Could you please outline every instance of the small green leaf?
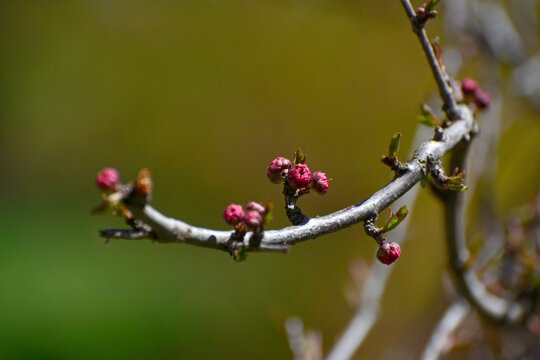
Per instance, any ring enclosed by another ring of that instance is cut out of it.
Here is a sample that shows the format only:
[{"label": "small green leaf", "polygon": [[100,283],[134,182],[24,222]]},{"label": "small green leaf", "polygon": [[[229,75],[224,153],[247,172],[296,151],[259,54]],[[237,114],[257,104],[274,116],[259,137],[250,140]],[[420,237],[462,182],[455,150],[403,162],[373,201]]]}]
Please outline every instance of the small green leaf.
[{"label": "small green leaf", "polygon": [[399,148],[401,133],[399,132],[392,136],[389,146],[389,156],[390,158],[394,158],[398,155],[397,154]]},{"label": "small green leaf", "polygon": [[397,218],[398,218],[399,222],[403,221],[408,214],[408,210],[406,206],[407,205],[403,205],[398,211],[396,214]]},{"label": "small green leaf", "polygon": [[456,185],[463,185],[464,183],[464,181],[462,177],[458,176],[451,176],[453,177],[449,177],[447,181],[447,184]]},{"label": "small green leaf", "polygon": [[440,122],[434,112],[427,104],[423,103],[420,106],[421,115],[417,118],[419,122],[426,125],[431,127],[440,126]]},{"label": "small green leaf", "polygon": [[433,120],[433,118],[421,115],[417,117],[417,120],[421,123],[430,127],[434,127],[439,126],[439,123]]},{"label": "small green leaf", "polygon": [[390,212],[391,215],[386,225],[382,228],[382,232],[384,233],[388,232],[392,230],[396,227],[404,220],[408,213],[408,209],[407,209],[406,205],[402,205],[396,214],[392,214],[390,209]]},{"label": "small green leaf", "polygon": [[299,148],[298,148],[294,155],[293,159],[293,163],[294,165],[299,164],[304,164],[306,161],[306,157],[302,150]]},{"label": "small green leaf", "polygon": [[444,188],[450,190],[459,191],[463,191],[467,190],[467,186],[465,186],[463,176],[461,175],[457,176],[455,176],[449,177],[445,183],[443,185]]},{"label": "small green leaf", "polygon": [[397,217],[391,217],[387,224],[383,227],[382,232],[383,233],[390,231],[395,228],[398,224],[398,220]]}]

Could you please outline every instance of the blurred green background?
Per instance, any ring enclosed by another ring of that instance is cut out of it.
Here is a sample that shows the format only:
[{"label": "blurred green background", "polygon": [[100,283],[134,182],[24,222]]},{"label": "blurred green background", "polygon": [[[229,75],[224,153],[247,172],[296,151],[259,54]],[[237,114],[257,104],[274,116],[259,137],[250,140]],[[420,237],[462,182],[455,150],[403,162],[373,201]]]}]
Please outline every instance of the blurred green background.
[{"label": "blurred green background", "polygon": [[[0,191],[0,359],[290,359],[282,322],[290,315],[299,315],[308,327],[322,330],[327,350],[353,313],[342,292],[351,281],[346,266],[360,257],[372,262],[377,248],[359,226],[295,246],[289,255],[251,254],[245,263],[235,263],[223,252],[187,246],[117,241],[106,247],[97,229],[122,226],[121,220],[110,215],[91,217],[88,212],[101,198],[93,183],[96,172],[104,166],[118,167],[127,182],[144,166],[152,170],[155,183],[154,207],[196,225],[227,229],[220,215],[228,203],[273,199],[278,209],[272,227],[287,226],[279,187],[269,183],[264,172],[274,156],[289,156],[301,145],[313,170],[325,170],[334,180],[327,196],[309,195],[300,201],[307,215],[326,214],[363,199],[390,179],[391,174],[379,161],[393,132],[402,131],[402,153],[406,153],[415,133],[417,106],[435,89],[422,53],[398,2],[241,0],[217,1],[5,1],[0,2]],[[389,356],[399,349],[401,358],[416,358],[447,302],[441,279],[446,262],[440,207],[428,191],[422,191],[411,216],[409,236],[384,298],[382,318],[358,354],[359,359]],[[501,213],[529,198],[538,183],[540,127],[536,114],[525,109],[509,122],[500,149],[496,202]],[[430,31],[440,32],[439,22]]]}]

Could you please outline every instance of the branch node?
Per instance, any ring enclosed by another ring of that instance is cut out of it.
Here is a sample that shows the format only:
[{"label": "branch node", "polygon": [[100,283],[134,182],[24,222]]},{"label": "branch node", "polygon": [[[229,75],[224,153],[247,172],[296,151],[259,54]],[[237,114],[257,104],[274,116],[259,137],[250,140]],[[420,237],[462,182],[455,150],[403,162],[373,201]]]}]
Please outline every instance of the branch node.
[{"label": "branch node", "polygon": [[440,126],[436,126],[434,130],[434,135],[433,140],[436,141],[444,141],[444,131],[442,127]]},{"label": "branch node", "polygon": [[364,223],[364,229],[367,235],[374,238],[375,240],[378,244],[382,244],[385,239],[382,235],[382,228],[377,227],[375,224],[377,217],[375,214],[375,216],[365,220]]},{"label": "branch node", "polygon": [[433,161],[432,159],[428,159],[428,167],[433,178],[438,186],[442,187],[443,189],[455,191],[463,191],[467,190],[467,186],[465,186],[465,182],[464,177],[466,172],[464,171],[459,172],[459,168],[455,168],[453,173],[451,176],[447,176],[444,170],[441,165],[441,160]]}]

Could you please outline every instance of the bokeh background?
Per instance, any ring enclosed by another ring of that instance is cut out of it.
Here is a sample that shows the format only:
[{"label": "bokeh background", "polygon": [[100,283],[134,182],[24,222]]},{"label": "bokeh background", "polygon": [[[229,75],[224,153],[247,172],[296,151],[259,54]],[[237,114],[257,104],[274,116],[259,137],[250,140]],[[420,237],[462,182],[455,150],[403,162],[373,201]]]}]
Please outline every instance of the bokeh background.
[{"label": "bokeh background", "polygon": [[[151,168],[155,183],[154,207],[196,225],[227,229],[220,215],[228,203],[273,199],[277,208],[272,228],[287,226],[279,187],[268,182],[264,172],[274,156],[291,156],[298,145],[306,152],[310,168],[326,171],[334,180],[327,196],[308,195],[300,203],[309,216],[327,214],[365,198],[388,181],[392,175],[379,161],[393,132],[402,131],[402,153],[406,153],[415,133],[418,104],[428,98],[435,88],[422,53],[398,2],[241,0],[217,1],[4,1],[0,3],[0,232],[0,359],[285,359],[291,357],[282,324],[289,315],[299,315],[308,327],[321,330],[327,350],[353,313],[343,294],[351,280],[347,268],[350,263],[362,258],[371,263],[377,248],[359,226],[294,246],[289,255],[251,254],[245,263],[235,263],[223,252],[181,245],[162,245],[144,241],[114,241],[107,247],[97,229],[124,225],[113,215],[90,216],[90,209],[101,200],[93,182],[96,172],[104,166],[118,167],[127,182],[143,167]],[[449,300],[442,279],[446,264],[441,208],[429,191],[423,190],[411,215],[408,238],[382,302],[382,317],[358,354],[358,358],[416,358]],[[499,152],[494,202],[500,215],[530,198],[538,186],[540,170],[538,113],[515,98],[513,108],[506,113]],[[441,32],[440,22],[434,22],[430,32]]]}]

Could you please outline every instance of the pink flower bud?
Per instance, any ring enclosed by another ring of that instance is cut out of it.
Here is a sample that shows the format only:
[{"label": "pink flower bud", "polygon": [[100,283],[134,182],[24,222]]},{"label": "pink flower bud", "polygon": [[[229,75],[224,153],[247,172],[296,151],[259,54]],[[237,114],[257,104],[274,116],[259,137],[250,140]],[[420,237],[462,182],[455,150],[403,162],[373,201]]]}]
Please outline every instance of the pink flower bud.
[{"label": "pink flower bud", "polygon": [[314,189],[321,194],[323,194],[327,192],[329,187],[329,181],[325,173],[324,173],[320,171],[316,171],[316,172],[312,174],[312,178],[313,184]]},{"label": "pink flower bud", "polygon": [[426,16],[426,9],[424,7],[421,7],[417,8],[415,12],[418,17],[423,18]]},{"label": "pink flower bud", "polygon": [[307,165],[303,164],[297,164],[289,170],[287,178],[289,184],[293,187],[298,189],[307,188],[311,181],[311,173]]},{"label": "pink flower bud", "polygon": [[378,260],[384,264],[389,265],[398,259],[400,255],[400,246],[396,243],[393,242],[389,243],[385,243],[380,246],[377,252],[377,256]]},{"label": "pink flower bud", "polygon": [[259,227],[262,223],[262,216],[260,212],[252,209],[253,210],[248,210],[243,217],[243,221],[247,228],[250,229],[255,229]]},{"label": "pink flower bud", "polygon": [[289,169],[292,165],[291,161],[283,157],[276,157],[271,163],[267,170],[267,176],[272,182],[277,183],[282,183],[287,174]]},{"label": "pink flower bud", "polygon": [[223,217],[226,223],[233,226],[241,222],[244,215],[244,209],[242,205],[231,203],[225,210],[223,213]]},{"label": "pink flower bud", "polygon": [[490,94],[486,91],[480,88],[479,88],[474,91],[473,100],[476,106],[480,109],[483,109],[488,108],[491,102],[491,98]]},{"label": "pink flower bud", "polygon": [[115,191],[120,183],[120,174],[118,170],[114,168],[107,167],[99,171],[95,179],[97,186],[104,190],[110,189]]},{"label": "pink flower bud", "polygon": [[254,201],[250,201],[246,206],[246,210],[254,210],[260,213],[261,214],[265,214],[263,213],[267,210],[266,209],[263,205],[259,203]]},{"label": "pink flower bud", "polygon": [[474,79],[468,78],[463,78],[461,81],[461,87],[464,94],[469,95],[473,94],[477,89],[478,88],[478,84]]}]

